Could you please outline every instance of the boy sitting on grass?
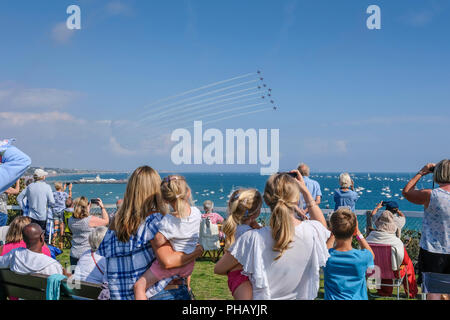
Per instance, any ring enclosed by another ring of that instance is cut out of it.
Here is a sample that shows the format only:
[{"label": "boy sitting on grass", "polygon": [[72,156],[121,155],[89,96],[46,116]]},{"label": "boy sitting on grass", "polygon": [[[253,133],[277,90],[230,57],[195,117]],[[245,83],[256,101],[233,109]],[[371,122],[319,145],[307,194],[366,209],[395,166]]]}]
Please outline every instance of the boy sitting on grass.
[{"label": "boy sitting on grass", "polygon": [[[331,230],[332,234],[327,243],[330,255],[324,268],[324,300],[368,300],[366,281],[366,270],[374,265],[374,253],[358,228],[358,223],[355,215],[349,208],[340,208],[331,215],[330,222]],[[361,250],[351,248],[353,235],[358,240]]]}]

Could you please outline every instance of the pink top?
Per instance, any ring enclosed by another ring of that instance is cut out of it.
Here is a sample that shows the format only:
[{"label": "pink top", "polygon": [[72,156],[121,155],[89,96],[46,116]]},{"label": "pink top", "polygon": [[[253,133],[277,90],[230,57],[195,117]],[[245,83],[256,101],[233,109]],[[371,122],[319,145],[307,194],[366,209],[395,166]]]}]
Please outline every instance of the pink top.
[{"label": "pink top", "polygon": [[[3,248],[1,255],[2,256],[13,250],[17,248],[26,248],[26,245],[24,241],[22,240],[19,242],[13,243],[9,243],[4,245]],[[50,257],[51,257],[51,253],[49,248],[45,245],[42,249],[42,253]]]},{"label": "pink top", "polygon": [[217,213],[207,213],[202,215],[202,218],[209,218],[211,222],[211,223],[215,224],[222,223],[224,220],[224,218],[220,215]]}]

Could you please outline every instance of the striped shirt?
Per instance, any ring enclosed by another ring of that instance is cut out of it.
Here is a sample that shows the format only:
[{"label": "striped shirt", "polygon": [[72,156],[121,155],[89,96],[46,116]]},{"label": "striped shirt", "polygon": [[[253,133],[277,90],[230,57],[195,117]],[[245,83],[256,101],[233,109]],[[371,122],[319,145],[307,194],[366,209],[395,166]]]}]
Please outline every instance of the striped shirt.
[{"label": "striped shirt", "polygon": [[[138,229],[135,235],[131,236],[128,242],[120,242],[113,230],[108,230],[99,248],[96,253],[106,258],[107,264],[106,276],[107,276],[111,300],[135,300],[133,288],[135,283],[151,265],[156,258],[150,242],[154,237],[158,231],[158,227],[159,223],[164,216],[159,213],[154,213],[147,217]],[[164,289],[171,281],[178,276],[164,279],[155,284],[150,290],[152,295]]]}]

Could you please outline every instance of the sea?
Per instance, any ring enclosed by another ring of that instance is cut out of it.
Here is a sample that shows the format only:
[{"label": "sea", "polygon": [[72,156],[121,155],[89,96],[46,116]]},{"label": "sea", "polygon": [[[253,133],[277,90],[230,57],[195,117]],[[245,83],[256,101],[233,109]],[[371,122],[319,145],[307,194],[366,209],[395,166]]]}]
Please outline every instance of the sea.
[{"label": "sea", "polygon": [[[184,176],[192,190],[192,194],[195,205],[202,209],[202,205],[205,200],[212,200],[216,207],[226,207],[229,196],[234,190],[240,187],[248,187],[257,188],[262,194],[268,176],[262,176],[258,173],[177,173]],[[359,193],[360,197],[356,205],[356,210],[371,210],[381,201],[396,201],[401,211],[416,211],[423,212],[423,206],[412,204],[402,197],[402,189],[415,173],[355,173],[351,175],[355,185],[355,190]],[[89,198],[101,198],[105,204],[114,204],[118,199],[123,197],[127,184],[74,184],[72,192],[74,198],[84,195]],[[334,209],[333,193],[339,186],[339,173],[312,173],[309,177],[319,182],[322,192],[322,200],[320,207],[324,209]],[[53,187],[52,181],[71,181],[83,178],[94,179],[98,173],[89,173],[91,174],[64,175],[48,177],[47,181]],[[99,174],[102,179],[127,179],[131,173],[103,173]],[[421,229],[421,218],[408,217],[406,227],[416,231]],[[432,176],[427,176],[418,183],[417,188],[433,188]],[[365,216],[358,216],[360,227],[365,229]],[[261,218],[267,222],[268,215],[261,214]],[[217,211],[226,218],[226,212]],[[169,173],[160,175],[163,177]]]}]

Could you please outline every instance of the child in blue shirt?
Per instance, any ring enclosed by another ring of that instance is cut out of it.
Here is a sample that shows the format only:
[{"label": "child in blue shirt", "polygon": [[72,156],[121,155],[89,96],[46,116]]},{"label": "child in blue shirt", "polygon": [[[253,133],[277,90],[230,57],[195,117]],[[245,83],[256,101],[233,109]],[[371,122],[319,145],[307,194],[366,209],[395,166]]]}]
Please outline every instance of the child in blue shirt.
[{"label": "child in blue shirt", "polygon": [[[331,215],[330,222],[332,235],[327,242],[330,256],[324,268],[324,282],[325,300],[368,300],[366,281],[366,270],[374,265],[374,253],[365,239],[359,230],[356,215],[348,208],[340,208]],[[362,250],[352,249],[352,239],[355,235]]]}]

